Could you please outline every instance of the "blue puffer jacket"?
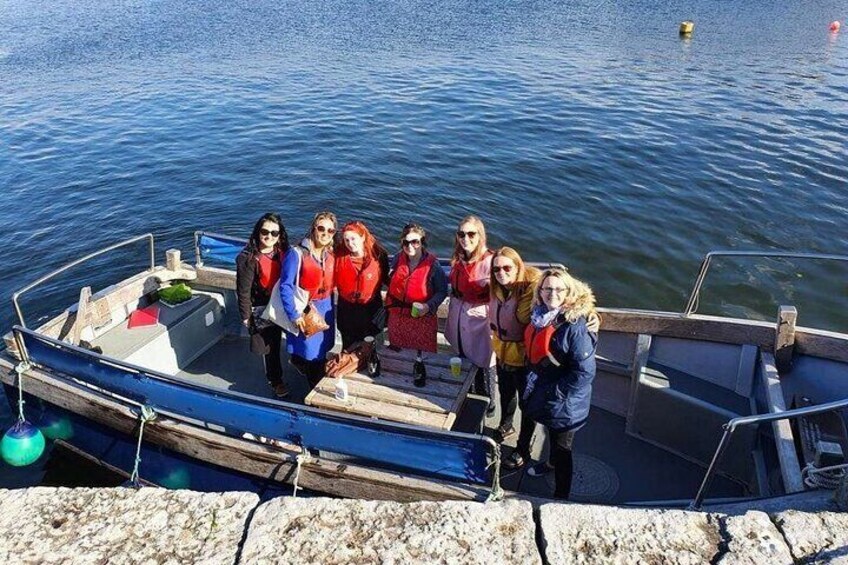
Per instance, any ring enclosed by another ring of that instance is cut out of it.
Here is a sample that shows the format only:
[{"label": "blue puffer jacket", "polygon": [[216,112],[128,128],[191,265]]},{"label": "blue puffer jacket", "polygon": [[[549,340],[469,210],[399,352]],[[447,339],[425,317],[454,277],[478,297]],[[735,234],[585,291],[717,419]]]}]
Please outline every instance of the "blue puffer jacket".
[{"label": "blue puffer jacket", "polygon": [[545,308],[538,308],[531,314],[531,323],[539,327],[552,323],[558,326],[551,339],[550,351],[561,366],[555,365],[547,359],[536,365],[531,365],[527,388],[524,392],[522,408],[529,417],[553,430],[570,430],[580,428],[589,415],[592,387],[596,372],[595,354],[598,336],[587,329],[586,315],[581,315],[575,322],[567,322],[561,314],[553,320],[544,320]]}]

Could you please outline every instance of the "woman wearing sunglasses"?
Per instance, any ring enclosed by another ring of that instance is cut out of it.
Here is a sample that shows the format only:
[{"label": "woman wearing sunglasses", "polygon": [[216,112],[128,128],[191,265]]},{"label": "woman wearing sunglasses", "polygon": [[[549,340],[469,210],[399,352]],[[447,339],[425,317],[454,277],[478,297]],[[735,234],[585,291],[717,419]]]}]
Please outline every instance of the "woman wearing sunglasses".
[{"label": "woman wearing sunglasses", "polygon": [[[290,355],[290,361],[307,379],[312,387],[323,377],[326,354],[334,345],[335,331],[333,300],[334,282],[334,266],[333,245],[336,228],[336,216],[329,212],[315,214],[308,233],[301,243],[286,253],[283,259],[280,286],[280,297],[286,315],[301,331],[297,335],[287,334],[287,350]],[[300,287],[308,292],[310,303],[325,320],[330,328],[306,338],[303,333],[304,323],[303,313],[295,308],[294,291],[297,280]]]},{"label": "woman wearing sunglasses", "polygon": [[400,239],[401,252],[396,255],[393,262],[386,299],[386,305],[388,312],[388,332],[390,344],[395,347],[432,352],[437,352],[437,339],[438,323],[436,313],[439,306],[447,294],[447,280],[436,256],[427,250],[427,236],[425,230],[419,225],[410,223],[403,228]]},{"label": "woman wearing sunglasses", "polygon": [[451,294],[445,336],[460,356],[468,358],[478,369],[475,378],[475,385],[478,392],[484,391],[489,398],[488,416],[493,416],[495,409],[494,397],[497,381],[489,321],[490,281],[492,253],[486,246],[486,235],[483,223],[477,216],[470,215],[461,221],[456,234],[450,274]]},{"label": "woman wearing sunglasses", "polygon": [[573,465],[572,445],[576,431],[584,425],[589,414],[592,386],[596,370],[595,354],[598,334],[590,330],[587,322],[594,312],[595,298],[589,286],[571,276],[564,269],[550,269],[543,272],[534,294],[534,304],[524,338],[530,369],[527,387],[523,393],[523,409],[527,415],[549,428],[551,445],[550,463],[542,462],[528,470],[530,476],[539,476],[551,470],[555,473],[555,498],[568,499],[571,489]]},{"label": "woman wearing sunglasses", "polygon": [[[490,285],[491,295],[489,306],[489,319],[492,332],[492,346],[495,354],[501,414],[497,432],[500,442],[515,434],[513,420],[521,393],[525,388],[528,371],[525,358],[524,333],[530,319],[534,290],[533,286],[540,276],[540,271],[534,267],[525,265],[519,254],[511,247],[502,247],[493,254]],[[515,449],[504,462],[505,467],[514,469],[522,467],[529,458],[535,422],[522,412],[519,435]]]},{"label": "woman wearing sunglasses", "polygon": [[342,339],[342,347],[346,348],[368,336],[376,336],[383,329],[376,326],[373,320],[382,306],[381,289],[384,283],[388,283],[388,254],[362,222],[355,221],[347,223],[342,230],[342,242],[337,245],[335,256],[335,279],[338,292],[337,313],[337,320]]},{"label": "woman wearing sunglasses", "polygon": [[263,356],[266,377],[275,396],[282,398],[288,395],[289,391],[282,381],[281,345],[282,329],[275,324],[262,319],[261,315],[270,300],[271,292],[280,277],[280,257],[288,251],[289,245],[287,233],[279,215],[272,213],[266,213],[257,221],[247,244],[236,258],[236,289],[239,311],[243,325],[248,328],[251,337],[250,348],[253,353]]}]

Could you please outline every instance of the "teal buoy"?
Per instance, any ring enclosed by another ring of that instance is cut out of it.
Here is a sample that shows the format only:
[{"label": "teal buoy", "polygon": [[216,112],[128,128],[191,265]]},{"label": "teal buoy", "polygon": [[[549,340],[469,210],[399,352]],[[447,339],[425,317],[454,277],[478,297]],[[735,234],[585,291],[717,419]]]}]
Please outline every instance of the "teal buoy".
[{"label": "teal buoy", "polygon": [[19,420],[16,424],[5,433],[0,443],[0,455],[5,462],[16,467],[27,466],[38,460],[45,450],[45,438],[41,431],[33,425],[23,420]]},{"label": "teal buoy", "polygon": [[68,440],[72,438],[74,434],[73,425],[69,418],[65,417],[46,416],[39,424],[39,428],[44,436],[48,439],[53,440]]},{"label": "teal buoy", "polygon": [[159,480],[158,484],[169,489],[186,489],[190,487],[191,480],[189,471],[183,467],[177,467]]}]

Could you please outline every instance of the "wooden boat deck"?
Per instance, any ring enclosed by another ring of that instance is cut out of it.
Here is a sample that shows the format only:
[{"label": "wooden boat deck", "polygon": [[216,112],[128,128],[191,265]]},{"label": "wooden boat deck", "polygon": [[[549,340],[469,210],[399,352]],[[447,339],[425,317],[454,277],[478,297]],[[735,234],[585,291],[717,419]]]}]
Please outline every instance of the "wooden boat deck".
[{"label": "wooden boat deck", "polygon": [[349,392],[347,401],[335,398],[336,378],[325,376],[305,398],[305,404],[324,409],[440,429],[451,429],[463,404],[474,378],[471,364],[464,360],[461,378],[453,378],[449,365],[449,356],[442,353],[422,355],[428,377],[424,387],[416,387],[413,382],[412,368],[415,355],[405,351],[394,351],[382,346],[379,351],[382,368],[381,375],[375,378],[366,374],[356,373],[345,377]]}]

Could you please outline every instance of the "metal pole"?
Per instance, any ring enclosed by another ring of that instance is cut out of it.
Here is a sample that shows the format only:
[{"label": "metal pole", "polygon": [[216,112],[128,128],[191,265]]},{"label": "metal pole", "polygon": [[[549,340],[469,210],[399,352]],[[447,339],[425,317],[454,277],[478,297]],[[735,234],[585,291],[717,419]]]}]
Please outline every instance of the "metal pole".
[{"label": "metal pole", "polygon": [[690,295],[683,315],[685,317],[689,317],[695,308],[695,305],[698,299],[699,292],[708,271],[711,260],[712,252],[705,256],[701,264],[700,271]]},{"label": "metal pole", "polygon": [[713,478],[714,468],[726,449],[734,429],[728,425],[725,425],[725,430],[718,447],[715,452],[711,462],[694,499],[687,509],[691,510],[700,510],[705,494]]}]

